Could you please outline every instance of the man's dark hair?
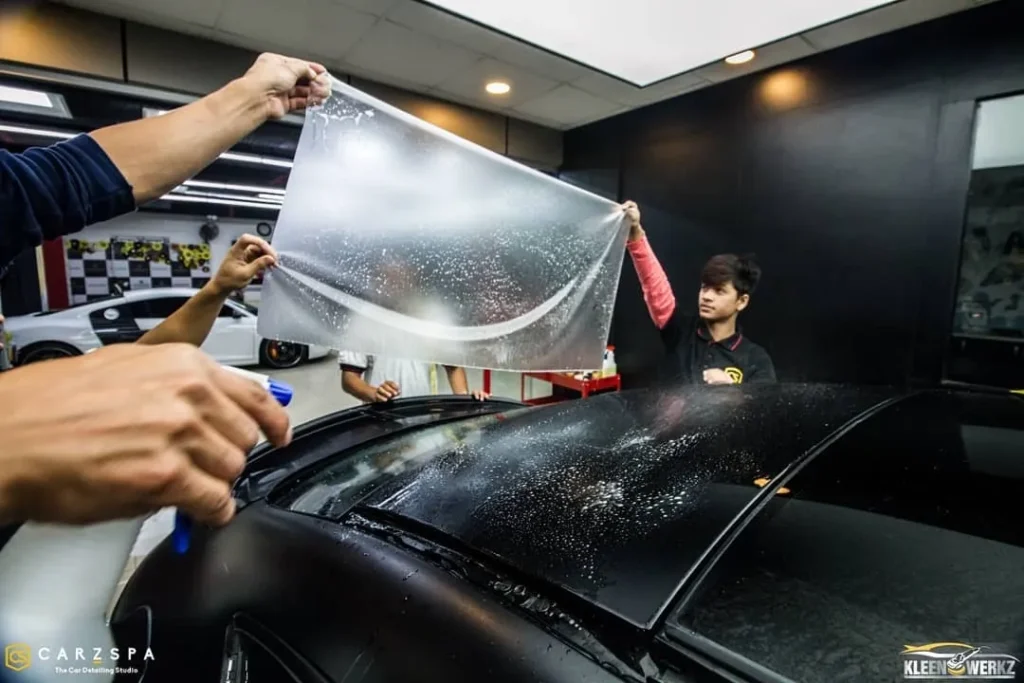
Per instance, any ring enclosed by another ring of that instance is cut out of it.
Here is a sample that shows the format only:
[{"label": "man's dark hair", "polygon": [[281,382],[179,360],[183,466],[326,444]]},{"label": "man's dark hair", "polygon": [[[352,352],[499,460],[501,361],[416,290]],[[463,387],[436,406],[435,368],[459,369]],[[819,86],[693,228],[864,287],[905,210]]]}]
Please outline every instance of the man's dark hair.
[{"label": "man's dark hair", "polygon": [[719,287],[731,282],[740,296],[753,293],[759,282],[761,275],[761,267],[756,263],[754,255],[719,254],[713,257],[706,263],[701,274],[701,282],[703,286]]}]

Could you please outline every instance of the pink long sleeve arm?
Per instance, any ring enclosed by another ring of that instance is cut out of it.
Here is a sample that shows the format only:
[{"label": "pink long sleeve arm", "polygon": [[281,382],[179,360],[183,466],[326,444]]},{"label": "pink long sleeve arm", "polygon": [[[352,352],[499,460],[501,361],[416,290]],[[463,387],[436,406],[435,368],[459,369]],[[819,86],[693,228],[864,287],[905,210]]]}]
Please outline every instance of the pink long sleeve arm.
[{"label": "pink long sleeve arm", "polygon": [[627,247],[639,277],[645,302],[652,320],[659,329],[663,329],[670,319],[675,309],[676,301],[666,275],[660,263],[657,259],[645,235],[644,236],[639,239],[627,243]]}]

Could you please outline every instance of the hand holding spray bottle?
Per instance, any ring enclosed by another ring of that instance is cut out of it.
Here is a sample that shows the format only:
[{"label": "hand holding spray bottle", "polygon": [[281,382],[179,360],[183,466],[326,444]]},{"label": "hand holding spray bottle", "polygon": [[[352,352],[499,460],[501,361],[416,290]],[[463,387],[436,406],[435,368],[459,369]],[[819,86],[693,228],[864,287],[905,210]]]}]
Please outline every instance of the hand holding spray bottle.
[{"label": "hand holding spray bottle", "polygon": [[[287,406],[291,401],[293,394],[292,388],[288,385],[261,374],[229,366],[222,366],[227,370],[257,382],[273,395],[276,400],[283,406]],[[191,542],[192,520],[179,510],[175,517],[175,523],[172,540],[175,551],[180,554],[187,552]]]}]

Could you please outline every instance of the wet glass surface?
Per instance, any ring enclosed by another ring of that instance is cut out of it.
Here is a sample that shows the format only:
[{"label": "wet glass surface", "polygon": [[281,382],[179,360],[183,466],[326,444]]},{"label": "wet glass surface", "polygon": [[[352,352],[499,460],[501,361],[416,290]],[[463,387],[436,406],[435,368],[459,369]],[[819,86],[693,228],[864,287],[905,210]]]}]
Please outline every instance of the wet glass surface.
[{"label": "wet glass surface", "polygon": [[[574,402],[506,413],[427,429],[375,445],[319,473],[291,496],[292,508],[337,519],[357,500],[423,522],[533,575],[562,586],[640,625],[651,619],[703,551],[759,489],[754,480],[774,476],[792,460],[881,398],[877,392],[791,385],[752,385],[608,394]],[[369,471],[360,483],[358,463],[369,463],[377,473],[392,469],[386,477]]]},{"label": "wet glass surface", "polygon": [[360,352],[474,367],[522,370],[592,369],[601,367],[623,257],[627,229],[621,209],[616,204],[465,141],[335,80],[330,101],[308,112],[273,240],[282,265],[264,279],[258,327],[261,336]]},{"label": "wet glass surface", "polygon": [[[703,590],[675,622],[793,680],[821,683],[904,680],[904,646],[963,642],[988,653],[1004,653],[1024,659],[1024,532],[1019,513],[1024,494],[1024,402],[1010,397],[937,395],[918,396],[894,405],[856,428],[788,483],[789,495],[777,496],[724,555]],[[935,651],[955,654],[965,648],[948,646]]]}]

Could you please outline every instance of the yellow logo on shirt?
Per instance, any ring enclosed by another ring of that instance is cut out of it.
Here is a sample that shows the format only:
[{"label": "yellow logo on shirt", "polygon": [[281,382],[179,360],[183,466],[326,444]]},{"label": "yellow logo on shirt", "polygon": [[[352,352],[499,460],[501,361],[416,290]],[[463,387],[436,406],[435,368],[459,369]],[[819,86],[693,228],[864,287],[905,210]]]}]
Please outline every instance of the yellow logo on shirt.
[{"label": "yellow logo on shirt", "polygon": [[733,367],[728,367],[723,370],[732,380],[736,384],[741,384],[743,380],[743,372],[739,368]]}]

